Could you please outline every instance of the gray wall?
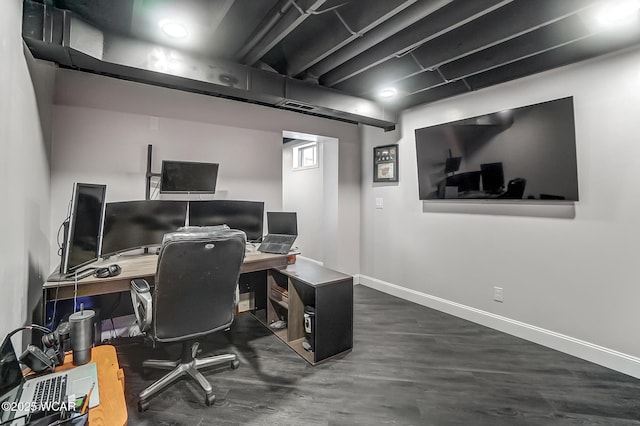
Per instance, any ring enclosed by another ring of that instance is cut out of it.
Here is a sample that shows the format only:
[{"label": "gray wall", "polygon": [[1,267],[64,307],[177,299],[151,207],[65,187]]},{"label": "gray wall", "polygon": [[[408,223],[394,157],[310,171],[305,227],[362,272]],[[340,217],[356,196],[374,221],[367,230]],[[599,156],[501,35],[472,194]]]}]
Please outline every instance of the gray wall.
[{"label": "gray wall", "polygon": [[[74,180],[107,184],[107,200],[144,199],[144,179],[147,143],[154,146],[154,171],[159,172],[161,159],[212,161],[220,162],[217,194],[213,198],[265,200],[265,210],[282,210],[282,130],[304,133],[320,134],[339,139],[338,198],[345,200],[338,205],[337,227],[346,231],[338,234],[336,245],[349,256],[337,256],[331,267],[352,274],[357,274],[359,263],[359,217],[360,179],[358,126],[265,107],[66,70],[59,70],[56,77],[51,183],[52,193],[51,227],[56,229],[64,218]],[[52,254],[52,263],[58,259]]]},{"label": "gray wall", "polygon": [[[398,130],[389,134],[370,127],[363,128],[362,185],[361,282],[399,296],[515,334],[640,377],[640,322],[638,318],[639,285],[636,265],[640,247],[640,195],[640,147],[638,143],[640,102],[640,50],[635,49],[567,67],[405,111]],[[458,202],[421,202],[418,198],[416,157],[414,133],[415,129],[567,96],[574,96],[580,201],[571,206],[509,205],[480,202],[464,205]],[[379,186],[372,183],[372,147],[397,142],[399,146],[400,182],[396,185]],[[493,286],[504,288],[504,303],[493,302]],[[384,209],[375,209],[375,198],[384,198]]]},{"label": "gray wall", "polygon": [[3,205],[0,223],[0,293],[0,336],[4,336],[11,330],[31,321],[31,314],[40,296],[43,280],[49,273],[49,251],[51,245],[49,227],[49,170],[50,110],[54,78],[53,66],[35,60],[23,48],[21,36],[22,2],[18,0],[5,1],[0,16],[0,56],[3,62],[0,68],[0,158],[0,199]]}]

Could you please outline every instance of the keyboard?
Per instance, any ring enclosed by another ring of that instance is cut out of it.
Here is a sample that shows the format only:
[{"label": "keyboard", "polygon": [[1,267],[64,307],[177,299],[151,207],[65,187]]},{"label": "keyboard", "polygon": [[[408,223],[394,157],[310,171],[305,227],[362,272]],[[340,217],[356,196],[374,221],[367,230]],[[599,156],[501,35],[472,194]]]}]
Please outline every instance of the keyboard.
[{"label": "keyboard", "polygon": [[260,248],[262,252],[277,253],[284,254],[288,253],[288,248],[289,244],[267,243],[263,243]]},{"label": "keyboard", "polygon": [[58,402],[62,402],[66,394],[67,374],[61,375],[49,379],[43,380],[36,384],[36,386],[32,402],[34,406],[36,406]]},{"label": "keyboard", "polygon": [[286,244],[291,240],[291,236],[281,235],[269,235],[266,240],[265,242],[269,244]]}]

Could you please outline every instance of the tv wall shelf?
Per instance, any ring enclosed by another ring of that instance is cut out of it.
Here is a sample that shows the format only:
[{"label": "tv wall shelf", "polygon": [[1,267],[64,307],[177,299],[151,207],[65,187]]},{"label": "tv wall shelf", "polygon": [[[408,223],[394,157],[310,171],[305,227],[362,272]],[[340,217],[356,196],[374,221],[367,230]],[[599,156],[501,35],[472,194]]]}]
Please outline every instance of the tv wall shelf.
[{"label": "tv wall shelf", "polygon": [[[327,268],[305,259],[297,259],[296,263],[292,264],[281,270],[272,269],[267,273],[266,308],[255,311],[255,316],[279,338],[309,363],[313,365],[331,358],[337,355],[351,351],[353,346],[353,277]],[[306,350],[303,346],[305,340],[304,317],[305,306],[315,307],[314,332],[313,351]],[[286,321],[286,328],[275,330],[269,326],[276,321]],[[286,293],[287,303],[281,299]]]}]

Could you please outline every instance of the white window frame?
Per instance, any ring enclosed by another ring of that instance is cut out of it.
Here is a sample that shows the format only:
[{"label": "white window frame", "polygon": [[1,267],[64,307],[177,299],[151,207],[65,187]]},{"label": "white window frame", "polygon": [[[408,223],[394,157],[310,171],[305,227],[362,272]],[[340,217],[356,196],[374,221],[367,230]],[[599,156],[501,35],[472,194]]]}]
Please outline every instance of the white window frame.
[{"label": "white window frame", "polygon": [[[319,157],[318,142],[310,142],[308,143],[301,144],[293,147],[293,170],[303,170],[315,168],[319,167]],[[305,153],[309,152],[310,149],[313,154],[312,162],[309,164],[301,165],[305,163]]]}]

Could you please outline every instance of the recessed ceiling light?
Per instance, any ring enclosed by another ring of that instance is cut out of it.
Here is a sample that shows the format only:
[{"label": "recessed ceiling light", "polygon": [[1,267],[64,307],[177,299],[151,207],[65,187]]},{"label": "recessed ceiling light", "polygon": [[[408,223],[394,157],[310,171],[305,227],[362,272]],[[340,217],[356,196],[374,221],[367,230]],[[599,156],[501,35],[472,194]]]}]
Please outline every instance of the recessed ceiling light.
[{"label": "recessed ceiling light", "polygon": [[637,13],[640,8],[640,0],[626,0],[622,1],[613,2],[600,11],[599,18],[600,22],[606,25],[614,25],[624,23],[638,17]]},{"label": "recessed ceiling light", "polygon": [[396,95],[397,94],[397,90],[394,88],[393,88],[389,87],[391,88],[386,88],[382,89],[379,93],[379,96],[383,98],[390,98]]},{"label": "recessed ceiling light", "polygon": [[177,39],[186,38],[188,34],[187,28],[182,23],[171,20],[162,20],[160,23],[160,27],[166,35]]}]

